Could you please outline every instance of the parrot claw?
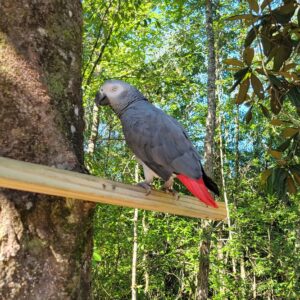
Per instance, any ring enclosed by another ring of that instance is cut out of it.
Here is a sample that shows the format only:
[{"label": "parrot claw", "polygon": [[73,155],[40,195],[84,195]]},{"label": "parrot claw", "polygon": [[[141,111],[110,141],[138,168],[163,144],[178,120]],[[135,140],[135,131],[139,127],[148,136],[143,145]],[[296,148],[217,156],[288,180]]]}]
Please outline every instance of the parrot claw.
[{"label": "parrot claw", "polygon": [[166,182],[165,180],[164,186],[163,184],[162,190],[166,192],[167,193],[172,193],[173,197],[174,195],[175,200],[178,200],[179,198],[179,193],[175,190],[173,188],[174,177],[172,175]]},{"label": "parrot claw", "polygon": [[175,190],[172,188],[170,188],[163,186],[162,191],[163,191],[167,193],[171,193],[175,198],[175,200],[178,200],[179,198],[179,193]]},{"label": "parrot claw", "polygon": [[151,185],[148,183],[144,181],[137,184],[137,186],[139,186],[145,189],[146,191],[146,196],[148,196],[151,192]]},{"label": "parrot claw", "polygon": [[178,192],[174,190],[173,189],[172,193],[175,198],[176,201],[179,200],[179,192]]}]

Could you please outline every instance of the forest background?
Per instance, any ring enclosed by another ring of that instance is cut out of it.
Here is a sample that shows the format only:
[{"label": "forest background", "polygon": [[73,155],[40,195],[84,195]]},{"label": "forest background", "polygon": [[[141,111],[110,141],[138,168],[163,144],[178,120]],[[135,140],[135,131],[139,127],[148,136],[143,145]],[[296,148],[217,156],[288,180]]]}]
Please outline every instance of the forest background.
[{"label": "forest background", "polygon": [[[221,188],[221,201],[225,201],[228,207],[228,223],[203,221],[153,212],[103,205],[97,207],[94,219],[93,294],[96,299],[210,299],[300,299],[300,216],[299,212],[300,156],[299,112],[300,106],[299,54],[300,50],[300,10],[297,1],[224,1],[174,0],[156,1],[84,0],[83,91],[86,125],[85,138],[85,163],[91,174],[133,184],[143,177],[142,171],[125,143],[119,121],[109,108],[98,109],[93,102],[96,92],[106,79],[121,79],[137,87],[150,101],[181,122],[199,152],[206,155],[206,166]],[[184,193],[184,189],[177,184],[175,188]],[[159,188],[160,183],[156,182],[154,187]]]},{"label": "forest background", "polygon": [[[182,217],[155,212],[107,205],[97,205],[93,202],[0,188],[0,299],[192,299],[300,299],[300,214],[299,210],[300,160],[300,69],[299,64],[300,42],[300,4],[294,0],[201,1],[197,0],[127,0],[43,0],[0,0],[0,157],[44,165],[103,177],[133,185],[142,179],[142,171],[124,140],[119,121],[109,107],[99,109],[93,104],[96,92],[106,79],[121,79],[137,87],[149,100],[182,123],[203,159],[206,171],[219,185],[221,192],[220,201],[225,201],[228,217],[226,223]],[[174,188],[184,194],[188,192],[177,182]],[[160,188],[162,183],[157,179],[153,187]]]}]

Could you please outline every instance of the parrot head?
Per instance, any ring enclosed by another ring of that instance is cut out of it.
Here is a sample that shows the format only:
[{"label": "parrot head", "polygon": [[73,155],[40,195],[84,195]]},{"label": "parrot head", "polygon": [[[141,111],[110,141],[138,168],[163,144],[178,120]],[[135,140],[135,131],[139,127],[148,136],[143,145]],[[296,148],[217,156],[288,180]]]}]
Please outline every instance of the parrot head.
[{"label": "parrot head", "polygon": [[108,80],[102,85],[96,95],[95,99],[95,103],[100,106],[108,105],[112,107],[113,110],[117,113],[119,113],[130,104],[138,100],[146,100],[144,96],[134,87],[127,83],[120,80]]}]

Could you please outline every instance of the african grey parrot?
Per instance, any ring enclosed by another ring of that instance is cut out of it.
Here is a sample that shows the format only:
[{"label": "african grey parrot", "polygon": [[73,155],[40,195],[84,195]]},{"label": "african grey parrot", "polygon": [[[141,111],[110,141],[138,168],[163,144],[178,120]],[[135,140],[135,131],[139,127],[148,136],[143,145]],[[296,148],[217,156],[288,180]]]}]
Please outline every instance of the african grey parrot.
[{"label": "african grey parrot", "polygon": [[142,164],[144,169],[145,179],[140,185],[149,190],[154,177],[161,177],[165,182],[164,188],[168,189],[172,189],[173,179],[176,176],[187,188],[193,195],[206,204],[213,207],[218,207],[207,189],[208,188],[216,194],[219,195],[218,187],[205,173],[201,164],[199,155],[190,141],[186,132],[176,120],[153,105],[133,86],[120,80],[107,80],[97,93],[95,100],[97,105],[110,105],[121,121],[125,139],[128,145]]}]

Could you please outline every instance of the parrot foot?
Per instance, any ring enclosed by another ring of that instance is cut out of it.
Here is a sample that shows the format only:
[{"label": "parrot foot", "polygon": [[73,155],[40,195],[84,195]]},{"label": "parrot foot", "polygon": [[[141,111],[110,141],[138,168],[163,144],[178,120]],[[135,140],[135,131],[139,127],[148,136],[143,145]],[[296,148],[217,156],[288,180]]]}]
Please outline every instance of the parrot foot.
[{"label": "parrot foot", "polygon": [[163,184],[162,190],[167,193],[172,193],[172,194],[175,198],[175,200],[178,200],[179,198],[179,193],[175,190],[173,188],[174,177],[172,175],[166,182],[165,180],[164,186]]},{"label": "parrot foot", "polygon": [[170,193],[174,196],[175,200],[179,200],[179,193],[171,187],[167,187],[163,186],[162,188],[162,192],[163,191],[167,193]]},{"label": "parrot foot", "polygon": [[150,194],[151,192],[151,186],[148,182],[144,181],[137,184],[137,186],[139,186],[145,189],[146,191],[146,196]]},{"label": "parrot foot", "polygon": [[173,191],[173,195],[176,201],[179,200],[180,197],[179,192],[178,192],[174,190]]}]

